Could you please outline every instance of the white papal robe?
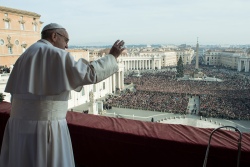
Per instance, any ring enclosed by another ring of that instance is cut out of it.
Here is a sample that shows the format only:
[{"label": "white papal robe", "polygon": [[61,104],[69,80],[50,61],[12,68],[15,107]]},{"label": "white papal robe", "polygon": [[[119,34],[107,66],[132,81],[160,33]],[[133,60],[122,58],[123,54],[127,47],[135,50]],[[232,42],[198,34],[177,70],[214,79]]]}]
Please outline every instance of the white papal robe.
[{"label": "white papal robe", "polygon": [[45,40],[39,40],[38,42],[30,46],[20,57],[16,62],[7,84],[5,91],[12,94],[12,107],[9,119],[6,126],[2,146],[0,157],[0,167],[75,167],[71,141],[65,117],[68,109],[68,98],[71,90],[80,91],[83,85],[96,83],[101,81],[110,76],[118,70],[118,66],[115,58],[111,55],[107,55],[100,59],[90,63],[84,59],[76,60],[66,51],[55,47]]}]

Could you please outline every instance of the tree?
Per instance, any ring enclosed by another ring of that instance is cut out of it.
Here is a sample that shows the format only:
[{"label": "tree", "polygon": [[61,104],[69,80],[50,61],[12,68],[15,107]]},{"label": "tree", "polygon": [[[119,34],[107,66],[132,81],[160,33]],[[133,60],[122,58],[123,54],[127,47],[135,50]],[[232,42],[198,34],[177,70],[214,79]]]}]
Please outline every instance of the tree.
[{"label": "tree", "polygon": [[183,77],[184,75],[184,68],[183,64],[182,57],[180,57],[177,63],[177,67],[175,68],[177,68],[177,72],[176,77]]}]

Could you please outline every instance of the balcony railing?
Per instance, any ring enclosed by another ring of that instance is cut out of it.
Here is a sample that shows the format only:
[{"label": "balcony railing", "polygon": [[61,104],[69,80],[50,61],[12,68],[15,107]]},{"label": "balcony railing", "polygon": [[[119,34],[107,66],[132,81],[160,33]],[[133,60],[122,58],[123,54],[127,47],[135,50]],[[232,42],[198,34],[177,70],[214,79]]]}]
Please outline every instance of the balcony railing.
[{"label": "balcony railing", "polygon": [[[67,120],[72,142],[75,160],[78,165],[94,167],[106,166],[113,167],[144,166],[142,167],[153,166],[197,167],[203,165],[204,160],[210,134],[215,129],[209,129],[197,128],[189,126],[170,124],[165,124],[154,122],[146,122],[121,118],[117,118],[72,112],[67,112]],[[238,133],[233,131],[229,131],[225,130],[215,134],[211,142],[209,155],[207,161],[207,167],[215,167],[219,166],[234,167],[237,165],[237,159],[238,149],[237,145]],[[243,167],[250,166],[250,133],[242,133],[242,143],[240,165]],[[0,105],[0,143],[1,145],[5,125],[8,120],[11,106],[10,103],[2,102]]]}]

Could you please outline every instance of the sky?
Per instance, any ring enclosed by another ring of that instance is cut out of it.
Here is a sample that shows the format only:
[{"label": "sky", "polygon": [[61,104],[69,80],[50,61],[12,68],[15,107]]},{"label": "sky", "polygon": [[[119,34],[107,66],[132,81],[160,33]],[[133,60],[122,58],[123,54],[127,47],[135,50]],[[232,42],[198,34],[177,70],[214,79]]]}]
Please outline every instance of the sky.
[{"label": "sky", "polygon": [[40,21],[44,22],[42,27],[50,23],[58,23],[65,27],[68,31],[70,40],[69,45],[112,45],[117,39],[124,40],[127,45],[150,44],[163,44],[161,45],[173,44],[177,45],[182,44],[195,45],[198,37],[199,45],[239,45],[250,44],[250,0],[122,0],[43,0],[39,1],[29,0],[0,0],[0,6],[3,6],[33,12],[41,15]]}]

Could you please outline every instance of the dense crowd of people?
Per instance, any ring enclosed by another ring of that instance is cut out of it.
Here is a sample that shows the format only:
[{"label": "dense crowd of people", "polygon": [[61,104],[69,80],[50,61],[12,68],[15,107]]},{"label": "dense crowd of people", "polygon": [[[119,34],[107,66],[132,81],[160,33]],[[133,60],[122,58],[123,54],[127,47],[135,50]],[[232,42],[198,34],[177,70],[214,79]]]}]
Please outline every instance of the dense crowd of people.
[{"label": "dense crowd of people", "polygon": [[[188,103],[188,95],[193,95],[200,96],[200,105],[199,114],[208,117],[212,117],[228,119],[250,120],[250,90],[249,84],[250,82],[249,77],[238,72],[229,70],[216,68],[202,67],[202,72],[208,77],[220,78],[223,82],[215,81],[179,80],[175,79],[176,72],[168,69],[141,71],[141,77],[134,77],[132,73],[125,78],[125,84],[129,84],[133,83],[135,91],[130,91],[128,90],[122,93],[118,96],[113,97],[110,101],[111,105],[115,106],[138,109],[144,109],[154,111],[162,111],[178,113],[182,114],[186,112]],[[193,74],[194,66],[190,65],[185,67],[185,74]]]},{"label": "dense crowd of people", "polygon": [[188,100],[189,99],[185,98],[186,94],[171,93],[152,91],[143,91],[139,90],[137,91],[128,91],[120,96],[114,96],[111,101],[110,99],[109,102],[114,106],[124,108],[129,108],[146,110],[155,111],[167,112],[180,113],[185,113]]},{"label": "dense crowd of people", "polygon": [[5,73],[10,73],[11,69],[10,67],[4,66],[0,66],[0,74]]}]

